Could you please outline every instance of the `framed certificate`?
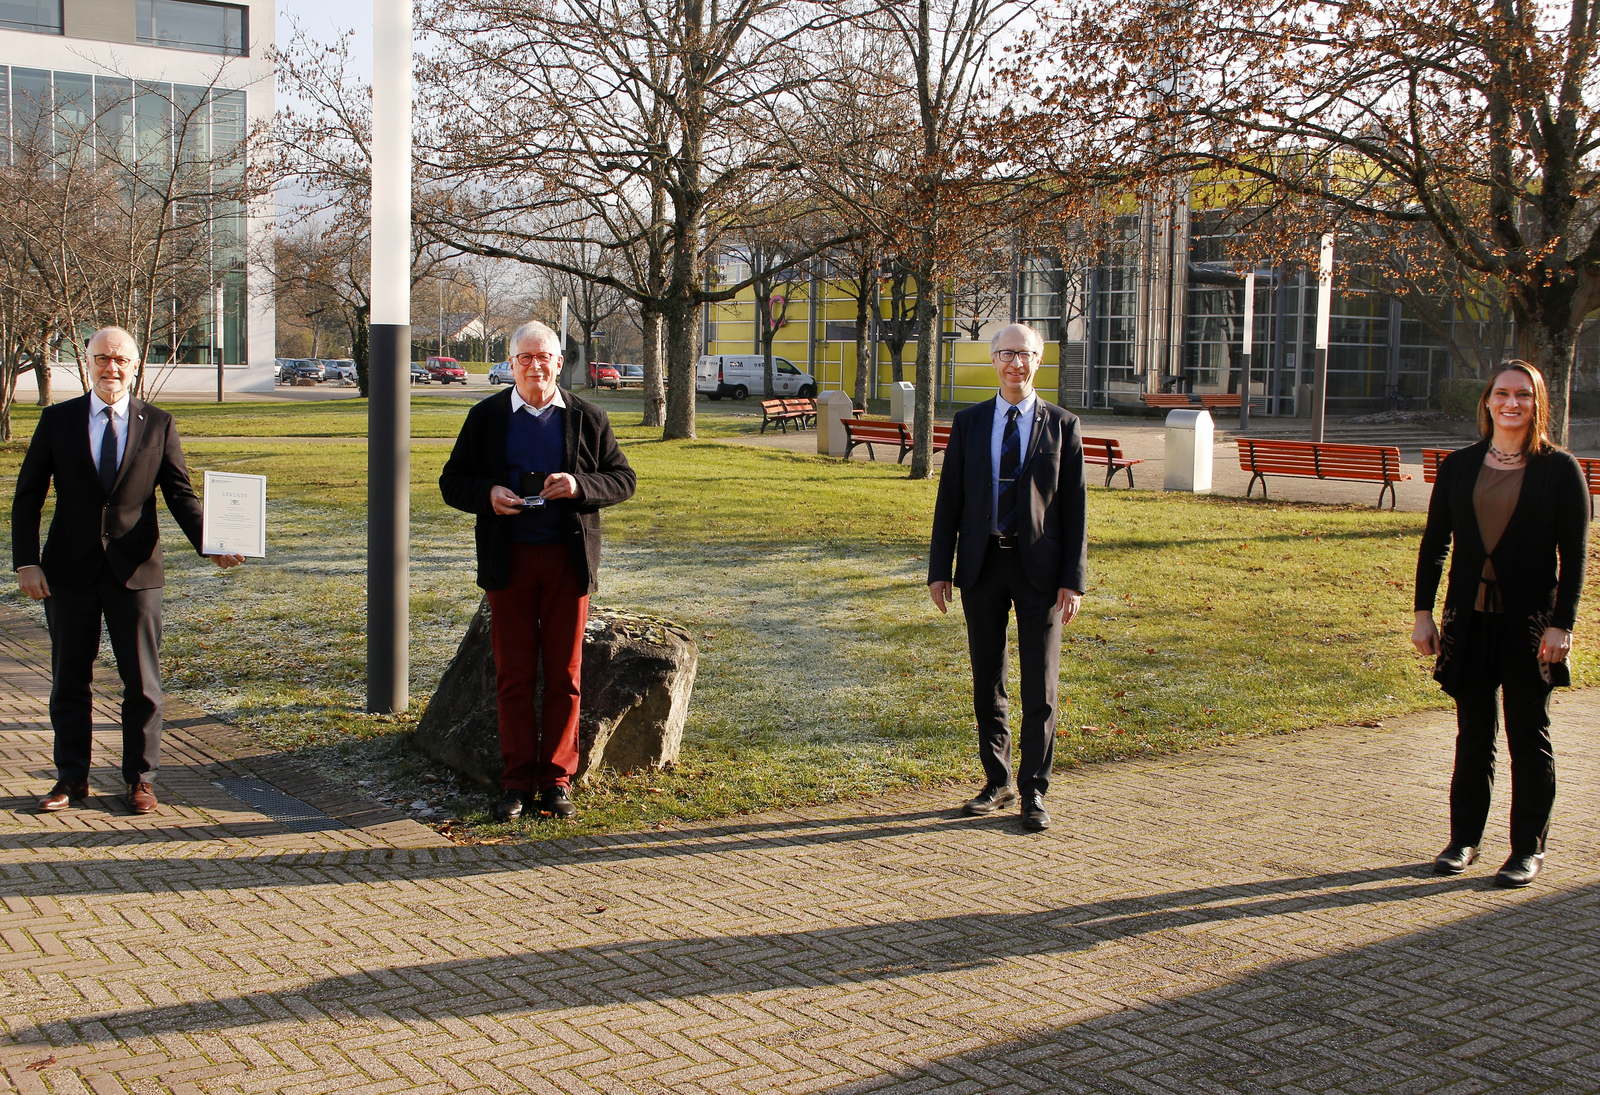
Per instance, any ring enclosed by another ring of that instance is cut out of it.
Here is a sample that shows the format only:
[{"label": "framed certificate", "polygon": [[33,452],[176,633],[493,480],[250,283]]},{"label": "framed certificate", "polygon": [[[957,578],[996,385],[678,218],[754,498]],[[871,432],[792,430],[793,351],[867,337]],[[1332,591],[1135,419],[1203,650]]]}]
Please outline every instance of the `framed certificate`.
[{"label": "framed certificate", "polygon": [[205,471],[203,488],[202,552],[209,555],[234,554],[257,558],[265,558],[266,477],[259,475]]}]

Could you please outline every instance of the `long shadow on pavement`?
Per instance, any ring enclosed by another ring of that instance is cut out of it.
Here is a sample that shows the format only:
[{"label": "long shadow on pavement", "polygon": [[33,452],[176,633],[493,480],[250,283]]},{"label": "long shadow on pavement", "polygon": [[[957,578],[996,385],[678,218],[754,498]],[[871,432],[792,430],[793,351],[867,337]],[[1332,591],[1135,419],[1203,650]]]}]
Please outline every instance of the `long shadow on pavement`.
[{"label": "long shadow on pavement", "polygon": [[[1419,864],[1195,889],[1015,914],[987,912],[800,931],[661,939],[598,944],[402,965],[318,978],[292,989],[219,994],[203,1002],[105,1012],[10,1029],[14,1041],[46,1040],[52,1044],[102,1043],[169,1030],[214,1031],[288,1021],[337,1020],[357,1023],[378,1012],[404,1022],[456,1017],[536,1013],[583,1007],[870,983],[928,974],[946,974],[1000,964],[1008,959],[1069,954],[1158,932],[1243,922],[1256,918],[1385,905],[1483,886],[1485,880],[1439,879],[1423,875]],[[183,880],[167,878],[164,885],[185,887]],[[344,882],[362,882],[346,871]]]}]

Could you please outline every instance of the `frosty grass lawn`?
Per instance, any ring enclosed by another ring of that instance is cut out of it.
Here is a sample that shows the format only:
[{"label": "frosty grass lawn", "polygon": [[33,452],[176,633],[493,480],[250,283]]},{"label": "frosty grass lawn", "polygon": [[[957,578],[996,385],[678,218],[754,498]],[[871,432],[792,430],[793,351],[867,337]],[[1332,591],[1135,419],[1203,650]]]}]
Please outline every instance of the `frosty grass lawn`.
[{"label": "frosty grass lawn", "polygon": [[[170,689],[402,807],[424,800],[457,840],[505,840],[658,825],[950,781],[952,801],[981,781],[972,743],[969,683],[959,609],[942,618],[928,602],[923,581],[935,481],[911,482],[895,464],[848,462],[706,440],[666,443],[637,423],[636,403],[612,401],[614,422],[641,484],[635,499],[605,514],[606,554],[597,604],[671,617],[691,630],[701,653],[681,763],[668,772],[606,777],[577,793],[580,821],[492,824],[489,795],[408,749],[407,736],[476,606],[470,517],[444,506],[435,487],[447,446],[413,448],[411,711],[400,719],[364,715],[364,403],[174,405],[192,468],[253,472],[269,476],[271,558],[223,574],[195,557],[164,517],[169,555],[164,668]],[[1441,702],[1409,643],[1411,579],[1422,516],[1370,509],[1090,489],[1091,587],[1063,650],[1060,767],[1340,722],[1365,721]],[[453,437],[467,400],[418,397],[417,436]],[[755,430],[752,418],[702,404],[701,433],[717,437]],[[11,482],[35,418],[19,407],[16,441],[0,452],[0,472]],[[1573,668],[1584,684],[1600,677],[1596,656],[1582,644]],[[324,441],[206,441],[206,437],[304,436]],[[1594,607],[1579,627],[1594,635]]]}]

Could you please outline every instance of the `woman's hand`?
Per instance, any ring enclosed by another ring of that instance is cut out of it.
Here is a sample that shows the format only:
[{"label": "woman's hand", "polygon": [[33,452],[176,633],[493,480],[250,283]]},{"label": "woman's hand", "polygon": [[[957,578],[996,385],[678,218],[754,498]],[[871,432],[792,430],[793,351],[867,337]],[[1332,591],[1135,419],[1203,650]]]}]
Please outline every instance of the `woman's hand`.
[{"label": "woman's hand", "polygon": [[1420,654],[1437,656],[1439,652],[1439,635],[1431,611],[1417,611],[1415,615],[1415,621],[1411,641]]},{"label": "woman's hand", "polygon": [[1566,660],[1572,649],[1572,633],[1561,628],[1552,627],[1545,629],[1538,655],[1540,661],[1547,664],[1558,664]]}]

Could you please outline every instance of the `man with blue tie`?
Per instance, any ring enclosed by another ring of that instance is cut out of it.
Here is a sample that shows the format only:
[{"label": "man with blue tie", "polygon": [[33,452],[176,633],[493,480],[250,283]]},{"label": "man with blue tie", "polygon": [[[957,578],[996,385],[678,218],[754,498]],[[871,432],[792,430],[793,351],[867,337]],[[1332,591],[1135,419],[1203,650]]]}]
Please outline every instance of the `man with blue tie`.
[{"label": "man with blue tie", "polygon": [[[1039,398],[1032,385],[1042,361],[1043,340],[1025,324],[1010,324],[991,340],[991,358],[1000,382],[997,397],[961,411],[953,420],[936,499],[928,573],[929,596],[942,614],[959,587],[967,627],[980,755],[986,786],[962,808],[968,816],[988,816],[1020,799],[1024,826],[1037,832],[1051,825],[1045,805],[1053,759],[1062,627],[1076,617],[1087,580],[1086,483],[1079,419],[1072,414]],[[1014,783],[1006,679],[1008,622],[1014,608],[1017,621],[1022,698],[1021,753]]]},{"label": "man with blue tie", "polygon": [[[118,326],[98,330],[87,343],[89,393],[44,409],[18,474],[12,512],[14,566],[22,593],[43,603],[51,640],[52,682],[49,704],[58,781],[37,806],[43,813],[63,810],[87,796],[91,752],[92,672],[105,624],[124,689],[121,709],[126,803],[134,813],[151,813],[158,805],[152,781],[159,763],[162,711],[159,658],[164,573],[154,492],[159,488],[173,517],[198,552],[201,546],[202,507],[193,490],[172,416],[131,394],[140,356],[132,335]],[[53,485],[56,507],[42,551],[39,536],[43,504]],[[210,556],[223,569],[242,563],[242,555]]]}]

